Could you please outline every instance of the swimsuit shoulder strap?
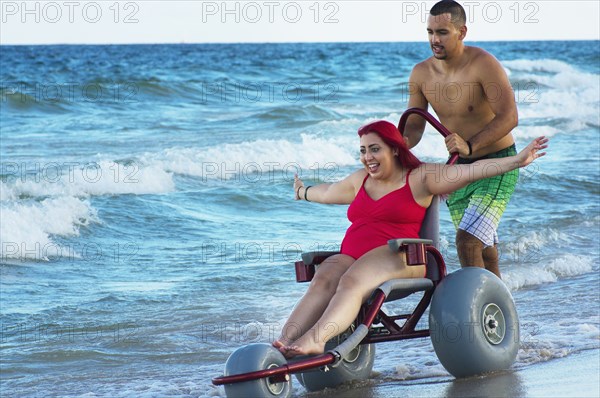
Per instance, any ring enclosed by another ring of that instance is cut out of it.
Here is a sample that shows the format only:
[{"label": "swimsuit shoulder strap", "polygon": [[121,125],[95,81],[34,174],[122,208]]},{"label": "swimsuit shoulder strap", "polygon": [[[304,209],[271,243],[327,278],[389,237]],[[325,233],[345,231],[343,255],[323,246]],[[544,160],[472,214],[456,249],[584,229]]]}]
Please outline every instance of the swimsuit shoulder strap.
[{"label": "swimsuit shoulder strap", "polygon": [[367,174],[363,180],[361,187],[364,187],[364,185],[366,181],[369,177],[369,176],[368,172]]}]

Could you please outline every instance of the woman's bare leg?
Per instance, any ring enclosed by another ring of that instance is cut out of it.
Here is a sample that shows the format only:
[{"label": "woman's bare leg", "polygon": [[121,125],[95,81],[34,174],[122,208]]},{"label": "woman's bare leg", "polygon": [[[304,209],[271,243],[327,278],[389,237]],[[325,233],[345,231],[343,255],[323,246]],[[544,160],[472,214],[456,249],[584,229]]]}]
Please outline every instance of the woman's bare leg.
[{"label": "woman's bare leg", "polygon": [[401,254],[393,253],[386,245],[372,250],[361,257],[352,266],[341,278],[337,290],[322,315],[311,329],[291,345],[281,348],[287,357],[303,354],[303,355],[323,353],[326,341],[345,331],[355,319],[363,302],[370,296],[374,289],[386,281],[397,278],[412,278],[423,277],[425,271],[424,266],[407,266]]},{"label": "woman's bare leg", "polygon": [[282,329],[281,336],[272,344],[279,349],[286,346],[301,336],[312,327],[321,316],[335,293],[340,279],[349,268],[355,260],[349,256],[340,254],[328,258],[318,267],[314,277],[307,291],[292,312],[289,318]]}]

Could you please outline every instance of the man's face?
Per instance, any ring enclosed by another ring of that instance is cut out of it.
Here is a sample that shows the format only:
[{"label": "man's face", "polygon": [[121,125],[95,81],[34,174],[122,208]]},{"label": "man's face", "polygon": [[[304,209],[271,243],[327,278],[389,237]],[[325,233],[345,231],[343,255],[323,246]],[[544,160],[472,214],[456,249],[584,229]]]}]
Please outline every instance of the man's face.
[{"label": "man's face", "polygon": [[447,13],[436,16],[429,15],[427,26],[429,40],[433,54],[436,59],[446,59],[453,54],[461,39],[461,30],[457,29],[455,25],[451,21],[451,14]]}]

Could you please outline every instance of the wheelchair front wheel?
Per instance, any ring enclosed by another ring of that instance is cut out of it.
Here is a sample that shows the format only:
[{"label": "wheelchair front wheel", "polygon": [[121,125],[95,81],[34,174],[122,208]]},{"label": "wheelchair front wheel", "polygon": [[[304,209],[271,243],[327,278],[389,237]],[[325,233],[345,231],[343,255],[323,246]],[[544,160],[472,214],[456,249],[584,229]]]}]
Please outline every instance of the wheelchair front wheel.
[{"label": "wheelchair front wheel", "polygon": [[[326,370],[322,369],[312,370],[297,374],[296,376],[300,383],[309,391],[316,391],[328,388],[333,388],[348,381],[355,380],[363,380],[370,377],[373,366],[375,355],[375,344],[366,344],[364,345],[359,345],[344,359],[335,367],[328,366]],[[353,331],[353,327],[341,335],[332,339],[326,343],[325,352],[333,349],[343,342]]]},{"label": "wheelchair front wheel", "polygon": [[[230,355],[226,363],[224,375],[227,376],[240,374],[277,367],[284,365],[286,361],[281,352],[268,344],[260,343],[246,345],[239,348]],[[267,378],[232,384],[225,384],[224,387],[227,398],[268,397],[277,397],[290,398],[292,389],[291,384],[291,378],[289,381],[273,383]]]}]

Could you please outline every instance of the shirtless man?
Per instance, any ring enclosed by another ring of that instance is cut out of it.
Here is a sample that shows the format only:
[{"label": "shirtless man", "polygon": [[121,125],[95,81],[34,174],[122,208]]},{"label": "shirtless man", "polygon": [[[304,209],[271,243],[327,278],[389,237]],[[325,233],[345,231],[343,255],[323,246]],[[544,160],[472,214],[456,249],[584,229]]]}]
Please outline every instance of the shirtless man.
[{"label": "shirtless man", "polygon": [[[464,45],[463,41],[467,33],[465,10],[457,2],[444,0],[439,2],[431,9],[427,24],[427,29],[433,56],[414,66],[409,83],[410,94],[408,106],[427,110],[428,104],[432,106],[440,120],[453,134],[446,138],[446,146],[450,153],[459,152],[459,163],[471,163],[478,159],[513,156],[516,152],[511,131],[519,122],[513,91],[504,69],[494,57],[482,49]],[[456,244],[461,266],[473,266],[484,267],[499,276],[497,244],[498,237],[496,232],[500,218],[514,190],[518,177],[518,169],[508,173],[476,182],[450,195],[447,202],[454,225],[457,229]],[[419,143],[425,127],[425,122],[419,115],[411,115],[403,133],[410,149]]]}]

